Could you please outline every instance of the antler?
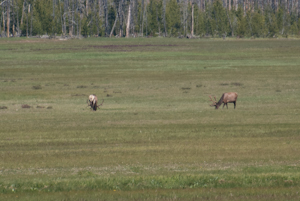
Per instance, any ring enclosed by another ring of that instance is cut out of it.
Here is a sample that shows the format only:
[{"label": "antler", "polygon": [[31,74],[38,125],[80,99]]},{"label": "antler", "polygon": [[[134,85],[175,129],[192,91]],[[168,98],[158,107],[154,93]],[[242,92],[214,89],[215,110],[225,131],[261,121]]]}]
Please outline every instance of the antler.
[{"label": "antler", "polygon": [[214,97],[215,101],[213,100],[211,96],[208,97],[210,97],[210,101],[214,102],[209,106],[215,106],[217,102],[216,99],[215,95]]},{"label": "antler", "polygon": [[103,99],[102,103],[96,107],[102,106],[103,102],[104,104],[104,99]]}]

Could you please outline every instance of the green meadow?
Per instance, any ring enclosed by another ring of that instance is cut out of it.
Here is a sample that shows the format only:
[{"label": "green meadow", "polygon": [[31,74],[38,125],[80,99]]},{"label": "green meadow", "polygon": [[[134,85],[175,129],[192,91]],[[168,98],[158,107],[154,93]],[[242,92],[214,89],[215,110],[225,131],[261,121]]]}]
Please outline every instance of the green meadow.
[{"label": "green meadow", "polygon": [[[240,40],[153,38],[121,39],[93,38],[78,40],[53,40],[18,38],[0,39],[0,199],[7,200],[270,200],[299,200],[300,182],[300,40],[276,39],[244,39]],[[238,92],[236,110],[231,103],[227,107],[216,110],[210,106],[209,95],[221,98],[222,92]],[[89,94],[96,94],[102,105],[96,112],[86,105]]]}]

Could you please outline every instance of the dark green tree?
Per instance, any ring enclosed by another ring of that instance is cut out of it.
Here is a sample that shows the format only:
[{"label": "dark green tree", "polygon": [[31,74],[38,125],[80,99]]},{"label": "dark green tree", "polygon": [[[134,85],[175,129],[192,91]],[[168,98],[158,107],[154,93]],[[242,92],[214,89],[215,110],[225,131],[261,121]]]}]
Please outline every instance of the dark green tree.
[{"label": "dark green tree", "polygon": [[253,13],[251,23],[251,32],[252,30],[251,36],[257,37],[261,37],[265,36],[266,32],[265,21],[265,19],[263,15],[260,10],[258,10]]},{"label": "dark green tree", "polygon": [[150,0],[149,6],[147,8],[147,15],[148,27],[148,31],[147,35],[155,36],[156,33],[161,31],[162,27],[161,24],[162,26],[162,1],[154,0]]},{"label": "dark green tree", "polygon": [[178,5],[176,0],[171,0],[167,3],[166,10],[166,23],[168,34],[171,36],[178,36],[178,33],[180,29],[180,10],[179,5]]},{"label": "dark green tree", "polygon": [[246,18],[244,16],[244,11],[243,11],[241,6],[239,6],[236,13],[237,19],[237,27],[236,32],[237,36],[241,37],[245,36],[246,32]]},{"label": "dark green tree", "polygon": [[213,31],[215,31],[214,35],[218,35],[221,36],[222,34],[226,34],[229,32],[229,28],[228,19],[226,15],[226,11],[222,4],[223,3],[219,0],[218,0],[213,3],[212,15],[211,15],[213,20],[214,18],[215,22],[214,24],[215,30]]}]

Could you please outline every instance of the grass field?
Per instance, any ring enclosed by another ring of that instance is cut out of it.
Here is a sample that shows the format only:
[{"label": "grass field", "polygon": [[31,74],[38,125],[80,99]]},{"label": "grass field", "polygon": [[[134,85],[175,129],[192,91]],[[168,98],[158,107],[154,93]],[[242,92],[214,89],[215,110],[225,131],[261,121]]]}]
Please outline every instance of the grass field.
[{"label": "grass field", "polygon": [[[136,39],[115,39],[95,38],[65,41],[36,39],[12,39],[0,39],[0,200],[188,200],[299,200],[300,178],[300,40],[193,40],[162,38]],[[209,106],[209,94],[220,98],[223,92],[238,92],[237,108],[233,110],[233,104],[228,104],[229,109],[215,109]],[[96,94],[103,105],[97,112],[91,111],[86,102],[89,94]],[[26,104],[31,108],[21,108]]]}]

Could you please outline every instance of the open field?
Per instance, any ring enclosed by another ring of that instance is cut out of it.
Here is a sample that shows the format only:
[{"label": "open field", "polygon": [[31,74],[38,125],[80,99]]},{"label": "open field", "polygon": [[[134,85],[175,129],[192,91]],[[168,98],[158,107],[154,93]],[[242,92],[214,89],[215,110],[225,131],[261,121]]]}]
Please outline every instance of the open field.
[{"label": "open field", "polygon": [[[0,198],[7,200],[219,200],[299,200],[300,178],[300,40],[193,40],[162,38],[138,39],[119,39],[92,38],[82,40],[0,39]],[[233,104],[228,104],[229,109],[215,110],[210,104],[208,96],[212,94],[219,98],[225,92],[234,91],[238,93],[237,108],[233,110]],[[89,94],[96,94],[103,105],[97,112],[91,111],[86,102]],[[31,108],[22,108],[26,103]]]}]

